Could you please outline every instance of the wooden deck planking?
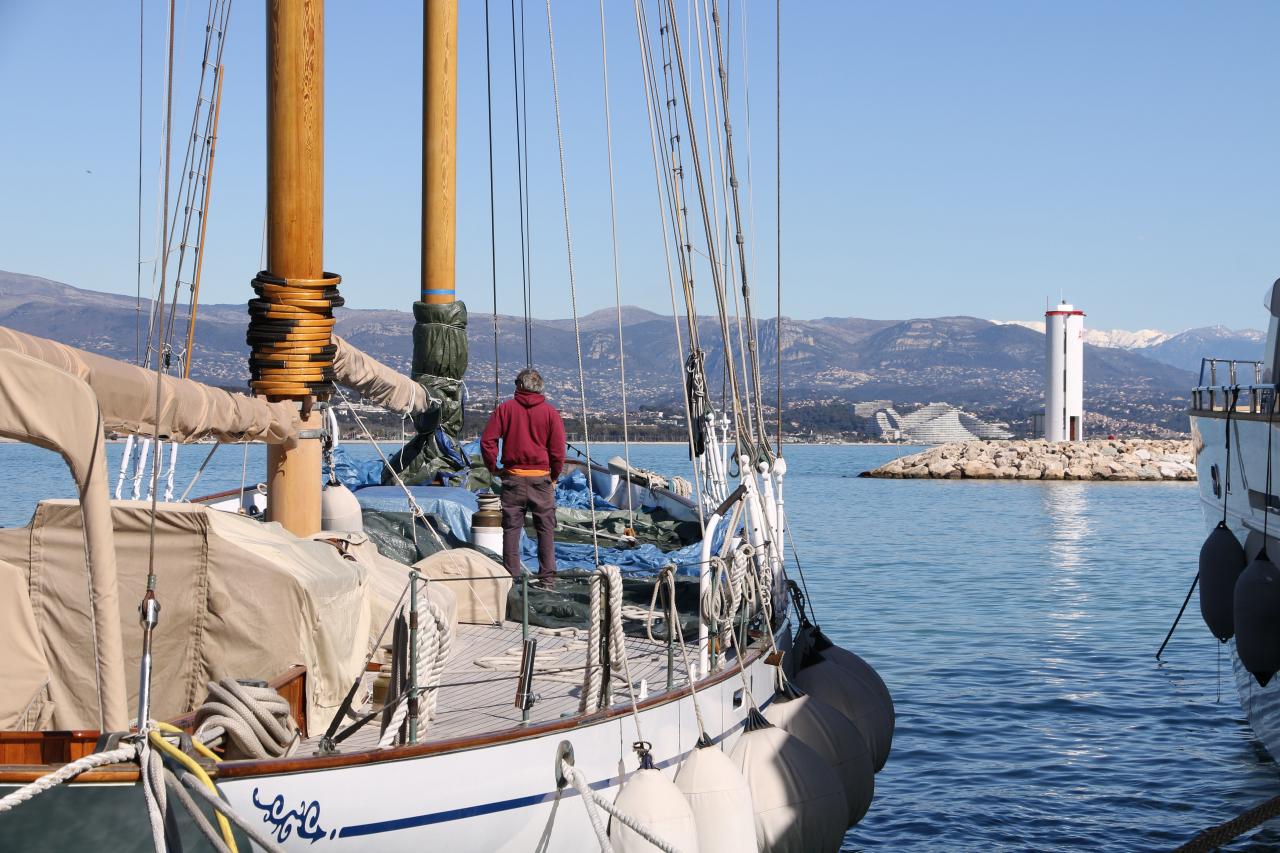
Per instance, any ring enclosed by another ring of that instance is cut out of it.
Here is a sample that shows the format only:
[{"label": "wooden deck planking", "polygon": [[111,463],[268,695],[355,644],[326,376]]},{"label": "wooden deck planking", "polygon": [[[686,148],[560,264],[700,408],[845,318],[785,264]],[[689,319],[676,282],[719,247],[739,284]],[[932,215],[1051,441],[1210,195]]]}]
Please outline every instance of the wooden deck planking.
[{"label": "wooden deck planking", "polygon": [[[427,741],[479,735],[519,727],[525,724],[515,702],[522,641],[520,624],[507,622],[499,626],[460,625],[440,682],[436,711],[427,733]],[[533,690],[537,697],[527,724],[544,723],[577,714],[586,658],[585,630],[575,636],[533,627],[529,632],[538,642]],[[649,695],[666,689],[667,667],[667,646],[644,638],[627,637],[628,659],[639,699],[640,681],[645,681]],[[375,719],[343,742],[343,752],[376,748],[379,734],[379,719]],[[612,699],[614,704],[630,702],[625,678],[619,669],[614,671]],[[675,652],[674,685],[687,684],[679,650]],[[478,662],[495,660],[507,662],[505,668],[493,669]],[[315,746],[315,737],[303,743],[302,754]]]}]

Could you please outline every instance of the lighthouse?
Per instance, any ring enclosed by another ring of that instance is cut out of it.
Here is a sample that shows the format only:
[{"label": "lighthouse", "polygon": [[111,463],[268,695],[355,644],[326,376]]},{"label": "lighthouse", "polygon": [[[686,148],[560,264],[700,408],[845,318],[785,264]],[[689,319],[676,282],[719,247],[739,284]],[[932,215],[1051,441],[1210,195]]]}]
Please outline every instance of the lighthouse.
[{"label": "lighthouse", "polygon": [[1065,301],[1045,312],[1046,340],[1046,375],[1044,429],[1046,440],[1055,442],[1083,440],[1083,369],[1084,313]]}]

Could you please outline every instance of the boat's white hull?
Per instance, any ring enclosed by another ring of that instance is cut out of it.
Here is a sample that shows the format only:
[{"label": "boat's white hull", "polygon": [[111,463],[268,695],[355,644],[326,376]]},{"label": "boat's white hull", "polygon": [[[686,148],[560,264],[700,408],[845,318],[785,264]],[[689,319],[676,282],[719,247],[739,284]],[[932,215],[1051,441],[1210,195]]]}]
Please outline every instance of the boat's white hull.
[{"label": "boat's white hull", "polygon": [[[575,764],[598,791],[612,800],[638,761],[632,744],[638,740],[636,722],[629,714],[522,740],[400,760],[311,771],[221,779],[220,788],[238,812],[260,821],[288,848],[311,849],[402,851],[445,850],[471,851],[595,851],[599,848],[582,801],[572,786],[556,787],[556,765],[563,741],[571,744]],[[691,697],[684,698],[640,711],[640,732],[651,743],[653,760],[672,778],[700,736]],[[727,750],[736,742],[750,705],[742,679],[734,675],[698,693],[708,733]],[[745,669],[751,695],[764,704],[773,694],[774,668],[759,660]]]},{"label": "boat's white hull", "polygon": [[[1280,512],[1273,508],[1268,519],[1264,509],[1266,505],[1267,443],[1268,423],[1264,420],[1233,418],[1231,422],[1231,463],[1227,468],[1225,437],[1226,420],[1220,412],[1212,417],[1193,413],[1191,420],[1196,456],[1199,496],[1207,533],[1223,519],[1223,497],[1225,493],[1228,526],[1242,543],[1248,543],[1248,554],[1252,558],[1266,526],[1271,556],[1280,556]],[[1280,677],[1263,688],[1239,661],[1233,640],[1228,643],[1236,688],[1243,709],[1255,734],[1272,756],[1280,756]],[[1280,426],[1278,422],[1273,438],[1272,457],[1272,488],[1280,492]]]}]

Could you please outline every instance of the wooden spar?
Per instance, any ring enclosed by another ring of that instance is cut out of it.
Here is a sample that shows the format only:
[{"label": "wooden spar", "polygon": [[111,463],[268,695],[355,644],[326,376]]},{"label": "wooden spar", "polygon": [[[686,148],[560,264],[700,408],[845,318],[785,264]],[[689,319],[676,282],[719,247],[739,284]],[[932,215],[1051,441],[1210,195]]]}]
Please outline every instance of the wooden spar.
[{"label": "wooden spar", "polygon": [[195,267],[192,285],[192,293],[186,344],[183,361],[183,378],[189,378],[190,374],[200,285],[201,281],[205,242],[211,191],[223,79],[225,71],[224,65],[218,65],[215,71],[214,110],[209,145],[209,154],[206,166],[205,185],[202,197],[202,206]]},{"label": "wooden spar", "polygon": [[[283,279],[320,279],[323,275],[323,120],[324,73],[322,0],[267,0],[267,271]],[[277,521],[297,536],[309,536],[320,529],[321,449],[318,433],[322,417],[311,409],[312,398],[297,398],[307,416],[302,427],[315,438],[301,438],[293,449],[273,444],[267,447],[268,520]]]},{"label": "wooden spar", "polygon": [[456,173],[457,29],[457,0],[424,0],[423,21],[422,206],[421,279],[421,302],[441,304],[455,302]]}]

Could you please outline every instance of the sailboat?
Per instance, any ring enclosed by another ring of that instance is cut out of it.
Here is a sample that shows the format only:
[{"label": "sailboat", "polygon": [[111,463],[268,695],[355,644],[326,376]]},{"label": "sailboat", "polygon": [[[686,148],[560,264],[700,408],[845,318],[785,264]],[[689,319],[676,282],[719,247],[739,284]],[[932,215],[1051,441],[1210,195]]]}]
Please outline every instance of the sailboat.
[{"label": "sailboat", "polygon": [[[217,849],[540,850],[833,850],[866,811],[891,745],[894,707],[882,680],[861,658],[832,644],[806,612],[803,586],[787,578],[783,456],[765,435],[752,333],[752,368],[739,378],[725,323],[732,421],[709,403],[700,351],[691,338],[687,385],[693,489],[618,461],[579,460],[568,473],[588,488],[590,569],[559,575],[583,594],[531,591],[527,574],[513,580],[491,552],[494,497],[482,489],[460,532],[422,506],[449,498],[467,461],[460,442],[466,311],[454,284],[457,0],[425,0],[424,12],[423,237],[413,376],[400,375],[332,334],[341,279],[323,266],[323,3],[271,0],[267,3],[267,268],[254,277],[248,329],[252,394],[229,393],[165,371],[136,366],[0,327],[0,435],[58,451],[74,476],[78,498],[42,501],[27,527],[0,530],[0,636],[0,849],[177,849],[202,842]],[[428,556],[397,560],[363,528],[372,511],[321,465],[337,440],[332,396],[338,386],[416,420],[419,434],[385,465],[381,485],[409,509],[398,544],[431,538]],[[160,443],[267,443],[264,483],[184,503],[159,498]],[[623,549],[601,547],[596,505],[656,508],[699,531],[697,539],[646,571],[622,571],[611,559]],[[148,437],[153,455],[150,499],[111,498],[103,432]],[[675,4],[658,8],[661,35],[683,73]],[[674,145],[654,162],[670,200],[678,188]],[[671,206],[674,236],[689,244],[682,202]],[[702,169],[690,113],[684,155]],[[708,250],[715,229],[699,186]]]}]

